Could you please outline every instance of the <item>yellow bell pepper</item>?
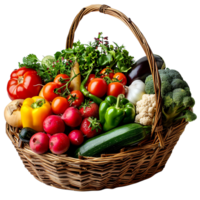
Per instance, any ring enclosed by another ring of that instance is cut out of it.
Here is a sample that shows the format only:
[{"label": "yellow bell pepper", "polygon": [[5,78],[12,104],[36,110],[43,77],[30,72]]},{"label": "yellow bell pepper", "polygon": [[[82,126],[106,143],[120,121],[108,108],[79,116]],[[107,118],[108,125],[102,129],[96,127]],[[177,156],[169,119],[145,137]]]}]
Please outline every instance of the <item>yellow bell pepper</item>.
[{"label": "yellow bell pepper", "polygon": [[39,132],[42,131],[43,131],[43,122],[47,116],[49,116],[51,113],[51,106],[49,102],[43,98],[39,96],[35,96],[35,97],[25,99],[21,108],[21,118],[23,127],[28,127],[33,129]]}]

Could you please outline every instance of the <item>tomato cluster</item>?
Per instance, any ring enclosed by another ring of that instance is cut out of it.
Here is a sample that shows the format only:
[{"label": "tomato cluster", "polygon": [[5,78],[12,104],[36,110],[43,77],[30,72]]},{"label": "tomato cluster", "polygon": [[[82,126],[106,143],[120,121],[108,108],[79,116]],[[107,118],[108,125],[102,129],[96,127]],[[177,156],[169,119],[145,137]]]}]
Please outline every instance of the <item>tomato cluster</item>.
[{"label": "tomato cluster", "polygon": [[[52,109],[53,113],[58,114],[63,114],[66,109],[71,106],[75,107],[79,107],[83,102],[84,100],[84,96],[81,91],[76,90],[72,91],[69,93],[69,88],[68,90],[66,89],[70,87],[69,86],[67,83],[69,82],[70,78],[68,75],[64,74],[60,74],[56,76],[53,82],[50,82],[46,84],[43,88],[42,94],[46,100],[52,102]],[[66,94],[63,92],[67,90],[68,94]]]},{"label": "tomato cluster", "polygon": [[[94,74],[90,74],[89,78],[85,86],[88,91],[92,94],[100,98],[107,94],[107,96],[111,95],[116,97],[120,94],[125,94],[125,90],[124,85],[126,85],[127,81],[126,77],[123,73],[117,72],[119,73],[114,73],[114,71],[112,69],[108,68],[104,68],[100,73],[100,78],[95,78],[95,76]],[[105,77],[109,77],[110,81],[111,79],[110,83],[107,84]]]},{"label": "tomato cluster", "polygon": [[[52,102],[52,111],[56,114],[63,114],[66,109],[71,106],[78,108],[84,101],[84,96],[81,92],[77,90],[71,91],[67,98],[63,97],[61,95],[64,90],[66,90],[66,84],[69,80],[71,78],[67,75],[63,74],[60,74],[55,77],[54,81],[46,84],[43,89],[43,94],[44,98],[51,102]],[[127,81],[126,77],[123,73],[117,72],[119,73],[114,73],[113,69],[108,68],[104,68],[100,73],[100,77],[96,77],[95,74],[90,74],[90,75],[87,82],[86,81],[85,87],[90,93],[100,98],[104,97],[105,95],[109,96],[110,95],[117,97],[120,94],[125,94],[125,90],[124,85],[126,85]],[[107,83],[105,76],[106,77],[111,81]]]}]

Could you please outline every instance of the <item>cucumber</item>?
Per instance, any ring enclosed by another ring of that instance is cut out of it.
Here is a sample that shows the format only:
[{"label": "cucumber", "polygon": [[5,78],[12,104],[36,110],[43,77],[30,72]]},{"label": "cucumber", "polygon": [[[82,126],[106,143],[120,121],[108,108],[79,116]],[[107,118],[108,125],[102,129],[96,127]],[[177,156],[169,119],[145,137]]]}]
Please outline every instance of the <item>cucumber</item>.
[{"label": "cucumber", "polygon": [[130,123],[132,124],[127,124],[113,129],[108,131],[102,134],[89,139],[81,146],[75,151],[75,156],[77,159],[79,155],[82,156],[94,156],[99,155],[109,149],[119,149],[125,146],[137,143],[145,138],[151,131],[151,126],[143,126],[140,124],[134,123]]},{"label": "cucumber", "polygon": [[27,127],[25,128],[23,128],[20,133],[19,136],[20,139],[24,142],[29,143],[30,140],[33,135],[39,131],[37,131],[35,130]]}]

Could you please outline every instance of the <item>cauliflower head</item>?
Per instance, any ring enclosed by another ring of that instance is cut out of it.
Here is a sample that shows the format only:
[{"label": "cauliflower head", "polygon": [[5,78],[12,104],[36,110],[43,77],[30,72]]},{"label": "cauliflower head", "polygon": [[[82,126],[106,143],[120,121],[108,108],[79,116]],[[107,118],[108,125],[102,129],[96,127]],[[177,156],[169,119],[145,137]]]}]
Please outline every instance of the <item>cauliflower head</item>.
[{"label": "cauliflower head", "polygon": [[152,125],[156,109],[156,103],[155,94],[144,94],[142,97],[142,99],[136,103],[136,114],[137,114],[135,118],[135,122],[145,125]]}]

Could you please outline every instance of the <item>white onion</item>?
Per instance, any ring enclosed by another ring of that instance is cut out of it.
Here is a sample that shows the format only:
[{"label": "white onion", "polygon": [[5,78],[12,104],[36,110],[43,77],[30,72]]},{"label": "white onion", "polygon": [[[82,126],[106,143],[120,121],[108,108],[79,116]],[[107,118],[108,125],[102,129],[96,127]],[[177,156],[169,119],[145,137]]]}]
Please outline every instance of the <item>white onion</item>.
[{"label": "white onion", "polygon": [[18,127],[20,128],[22,127],[21,114],[20,110],[24,100],[22,99],[16,99],[18,100],[14,100],[7,105],[4,111],[4,115],[6,122],[10,125],[14,127]]}]

